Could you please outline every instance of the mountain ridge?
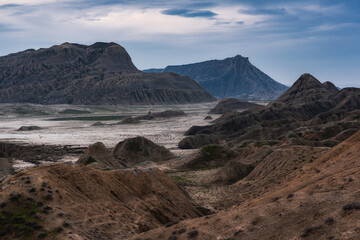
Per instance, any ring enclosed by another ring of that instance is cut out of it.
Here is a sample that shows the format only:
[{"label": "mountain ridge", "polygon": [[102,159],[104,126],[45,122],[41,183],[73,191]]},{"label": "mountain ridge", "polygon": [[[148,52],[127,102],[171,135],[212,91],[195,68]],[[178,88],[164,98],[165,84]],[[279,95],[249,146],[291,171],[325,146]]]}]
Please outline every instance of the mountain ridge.
[{"label": "mountain ridge", "polygon": [[19,102],[24,102],[46,104],[59,104],[63,103],[74,104],[178,104],[208,102],[216,100],[193,80],[188,77],[182,77],[176,74],[164,73],[156,73],[150,74],[142,72],[136,68],[125,48],[115,43],[106,43],[98,42],[91,45],[72,44],[67,42],[60,45],[56,45],[49,48],[41,48],[37,50],[28,50],[0,57],[0,102],[4,103]]},{"label": "mountain ridge", "polygon": [[220,60],[211,60],[195,63],[180,65],[170,65],[163,69],[156,69],[142,70],[145,72],[174,72],[184,76],[190,76],[214,96],[221,98],[228,98],[232,97],[242,99],[272,100],[281,95],[287,88],[286,86],[277,82],[250,63],[249,58],[236,55],[235,57],[231,57]]}]

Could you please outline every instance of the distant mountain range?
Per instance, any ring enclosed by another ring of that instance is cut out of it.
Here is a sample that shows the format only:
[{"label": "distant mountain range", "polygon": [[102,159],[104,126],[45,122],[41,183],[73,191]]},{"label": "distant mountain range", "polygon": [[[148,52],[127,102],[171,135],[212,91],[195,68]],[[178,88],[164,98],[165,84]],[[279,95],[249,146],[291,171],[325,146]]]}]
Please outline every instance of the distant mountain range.
[{"label": "distant mountain range", "polygon": [[231,97],[241,99],[272,100],[280,96],[288,87],[277,82],[250,63],[248,58],[237,55],[237,56],[220,60],[213,60],[197,63],[174,66],[168,66],[164,69],[148,69],[143,71],[148,73],[161,72],[172,72],[177,73],[183,76],[189,76],[206,89],[211,94],[216,97],[223,98],[227,98]]},{"label": "distant mountain range", "polygon": [[216,99],[189,77],[183,77],[174,73],[144,73],[138,70],[132,62],[130,56],[123,47],[115,43],[98,43],[89,46],[77,44],[67,43],[37,50],[31,49],[21,52],[0,57],[0,103],[24,102],[46,104],[61,104],[65,103],[72,104],[176,104],[208,102]]}]

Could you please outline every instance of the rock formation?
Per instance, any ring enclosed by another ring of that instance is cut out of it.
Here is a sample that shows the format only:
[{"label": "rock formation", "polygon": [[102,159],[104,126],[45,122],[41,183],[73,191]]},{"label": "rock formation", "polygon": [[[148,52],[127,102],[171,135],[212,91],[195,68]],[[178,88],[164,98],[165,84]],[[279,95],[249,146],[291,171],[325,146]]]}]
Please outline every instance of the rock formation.
[{"label": "rock formation", "polygon": [[215,99],[194,81],[188,77],[184,77],[171,73],[161,73],[147,74],[140,71],[134,66],[129,55],[123,47],[115,43],[96,43],[89,46],[77,44],[64,43],[53,47],[36,50],[31,49],[21,52],[0,57],[0,103],[12,103],[19,102],[23,103],[58,104],[62,103],[73,104],[172,104],[206,102],[212,101]]},{"label": "rock formation", "polygon": [[12,166],[12,162],[8,159],[4,158],[0,158],[0,181],[1,181],[6,177],[9,175],[14,173],[14,170]]},{"label": "rock formation", "polygon": [[16,131],[28,131],[41,130],[42,128],[38,126],[22,126]]},{"label": "rock formation", "polygon": [[208,112],[211,114],[222,114],[242,109],[242,110],[251,109],[256,107],[260,107],[261,105],[254,103],[240,100],[232,98],[228,98],[230,99],[223,99],[213,108]]},{"label": "rock formation", "polygon": [[[244,140],[281,139],[290,134],[295,133],[294,138],[306,136],[311,132],[319,131],[324,132],[322,140],[334,137],[349,128],[358,129],[360,124],[357,120],[360,107],[360,89],[356,88],[345,88],[340,91],[333,87],[329,87],[329,83],[323,84],[309,74],[304,74],[297,80],[291,88],[275,101],[262,108],[257,108],[239,113],[226,114],[216,120],[213,125],[203,126],[195,126],[189,129],[185,134],[190,136],[182,140],[179,144],[179,148],[197,148],[209,144],[215,144],[222,140],[226,140],[235,144]],[[306,137],[300,141],[309,145],[316,144],[326,146],[333,146],[336,142],[331,143],[327,142],[315,142]],[[332,127],[325,123],[331,122]],[[338,127],[333,127],[334,123]]]},{"label": "rock formation", "polygon": [[274,99],[281,95],[287,88],[287,87],[277,82],[261,71],[249,62],[248,58],[238,55],[231,58],[227,58],[223,60],[214,60],[191,64],[175,66],[168,66],[164,69],[155,69],[143,70],[146,72],[172,72],[177,73],[183,76],[189,76],[201,85],[210,93],[214,96],[221,98],[230,98],[230,97],[242,99],[260,99],[269,100]]},{"label": "rock formation", "polygon": [[127,165],[122,161],[115,159],[113,156],[111,149],[108,149],[102,142],[98,142],[89,146],[83,155],[78,159],[76,163],[82,165],[88,165],[98,169],[122,169],[127,167]]},{"label": "rock formation", "polygon": [[158,118],[166,118],[179,117],[186,116],[186,114],[184,111],[178,110],[164,110],[166,111],[152,113],[152,112],[149,111],[148,114],[143,115],[135,117],[133,118],[136,120],[150,120]]},{"label": "rock formation", "polygon": [[172,153],[167,149],[163,146],[160,146],[147,139],[143,137],[137,137],[133,138],[129,138],[117,144],[113,150],[113,156],[117,159],[126,163],[132,164],[146,161],[150,161],[157,162],[167,160],[174,157]]}]

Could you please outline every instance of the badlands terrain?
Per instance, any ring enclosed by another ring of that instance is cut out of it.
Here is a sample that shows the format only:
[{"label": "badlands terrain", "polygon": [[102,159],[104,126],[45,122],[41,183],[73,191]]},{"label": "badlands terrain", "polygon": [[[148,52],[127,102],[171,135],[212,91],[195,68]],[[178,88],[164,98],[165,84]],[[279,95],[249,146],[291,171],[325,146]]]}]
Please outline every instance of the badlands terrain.
[{"label": "badlands terrain", "polygon": [[[123,107],[81,106],[3,105],[1,120],[1,172],[4,177],[0,184],[0,238],[8,239],[169,239],[359,239],[360,232],[360,88],[338,89],[329,82],[322,83],[309,74],[304,74],[279,98],[265,105],[244,104],[235,100],[209,104],[153,107]],[[24,170],[12,167],[13,163],[23,164],[29,162],[34,165]],[[222,114],[208,114],[219,109],[226,112]]]}]

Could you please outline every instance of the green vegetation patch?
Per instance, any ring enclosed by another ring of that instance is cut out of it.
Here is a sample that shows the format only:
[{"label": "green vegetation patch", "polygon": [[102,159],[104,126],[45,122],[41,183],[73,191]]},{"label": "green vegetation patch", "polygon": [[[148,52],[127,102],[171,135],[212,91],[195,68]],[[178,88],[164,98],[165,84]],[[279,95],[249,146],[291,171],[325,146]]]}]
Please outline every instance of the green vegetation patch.
[{"label": "green vegetation patch", "polygon": [[111,116],[102,116],[98,115],[100,116],[93,116],[75,117],[71,117],[57,118],[47,119],[50,121],[108,121],[121,120],[128,116],[124,116],[115,115]]},{"label": "green vegetation patch", "polygon": [[93,163],[98,161],[94,158],[90,156],[89,156],[85,164],[86,165],[92,164]]},{"label": "green vegetation patch", "polygon": [[202,160],[207,161],[211,161],[217,159],[222,158],[225,151],[222,146],[214,144],[215,145],[209,145],[205,146],[202,148],[201,149]]},{"label": "green vegetation patch", "polygon": [[88,114],[92,112],[82,110],[70,109],[66,109],[64,110],[59,112],[59,113],[64,114]]},{"label": "green vegetation patch", "polygon": [[287,135],[289,136],[286,137],[291,138],[297,138],[298,136],[293,132]]},{"label": "green vegetation patch", "polygon": [[243,141],[241,145],[240,144],[239,148],[244,148],[248,146],[249,145],[255,141],[252,140],[245,140],[247,141]]},{"label": "green vegetation patch", "polygon": [[14,109],[14,113],[20,115],[32,115],[41,116],[50,115],[50,114],[43,111],[30,108],[22,107],[18,107]]},{"label": "green vegetation patch", "polygon": [[27,198],[21,194],[18,194],[10,196],[9,201],[9,206],[0,212],[0,237],[6,237],[3,239],[11,239],[14,237],[18,239],[31,239],[33,236],[35,231],[41,230],[43,228],[40,223],[40,219],[38,215],[41,206],[35,202],[32,198]]}]

